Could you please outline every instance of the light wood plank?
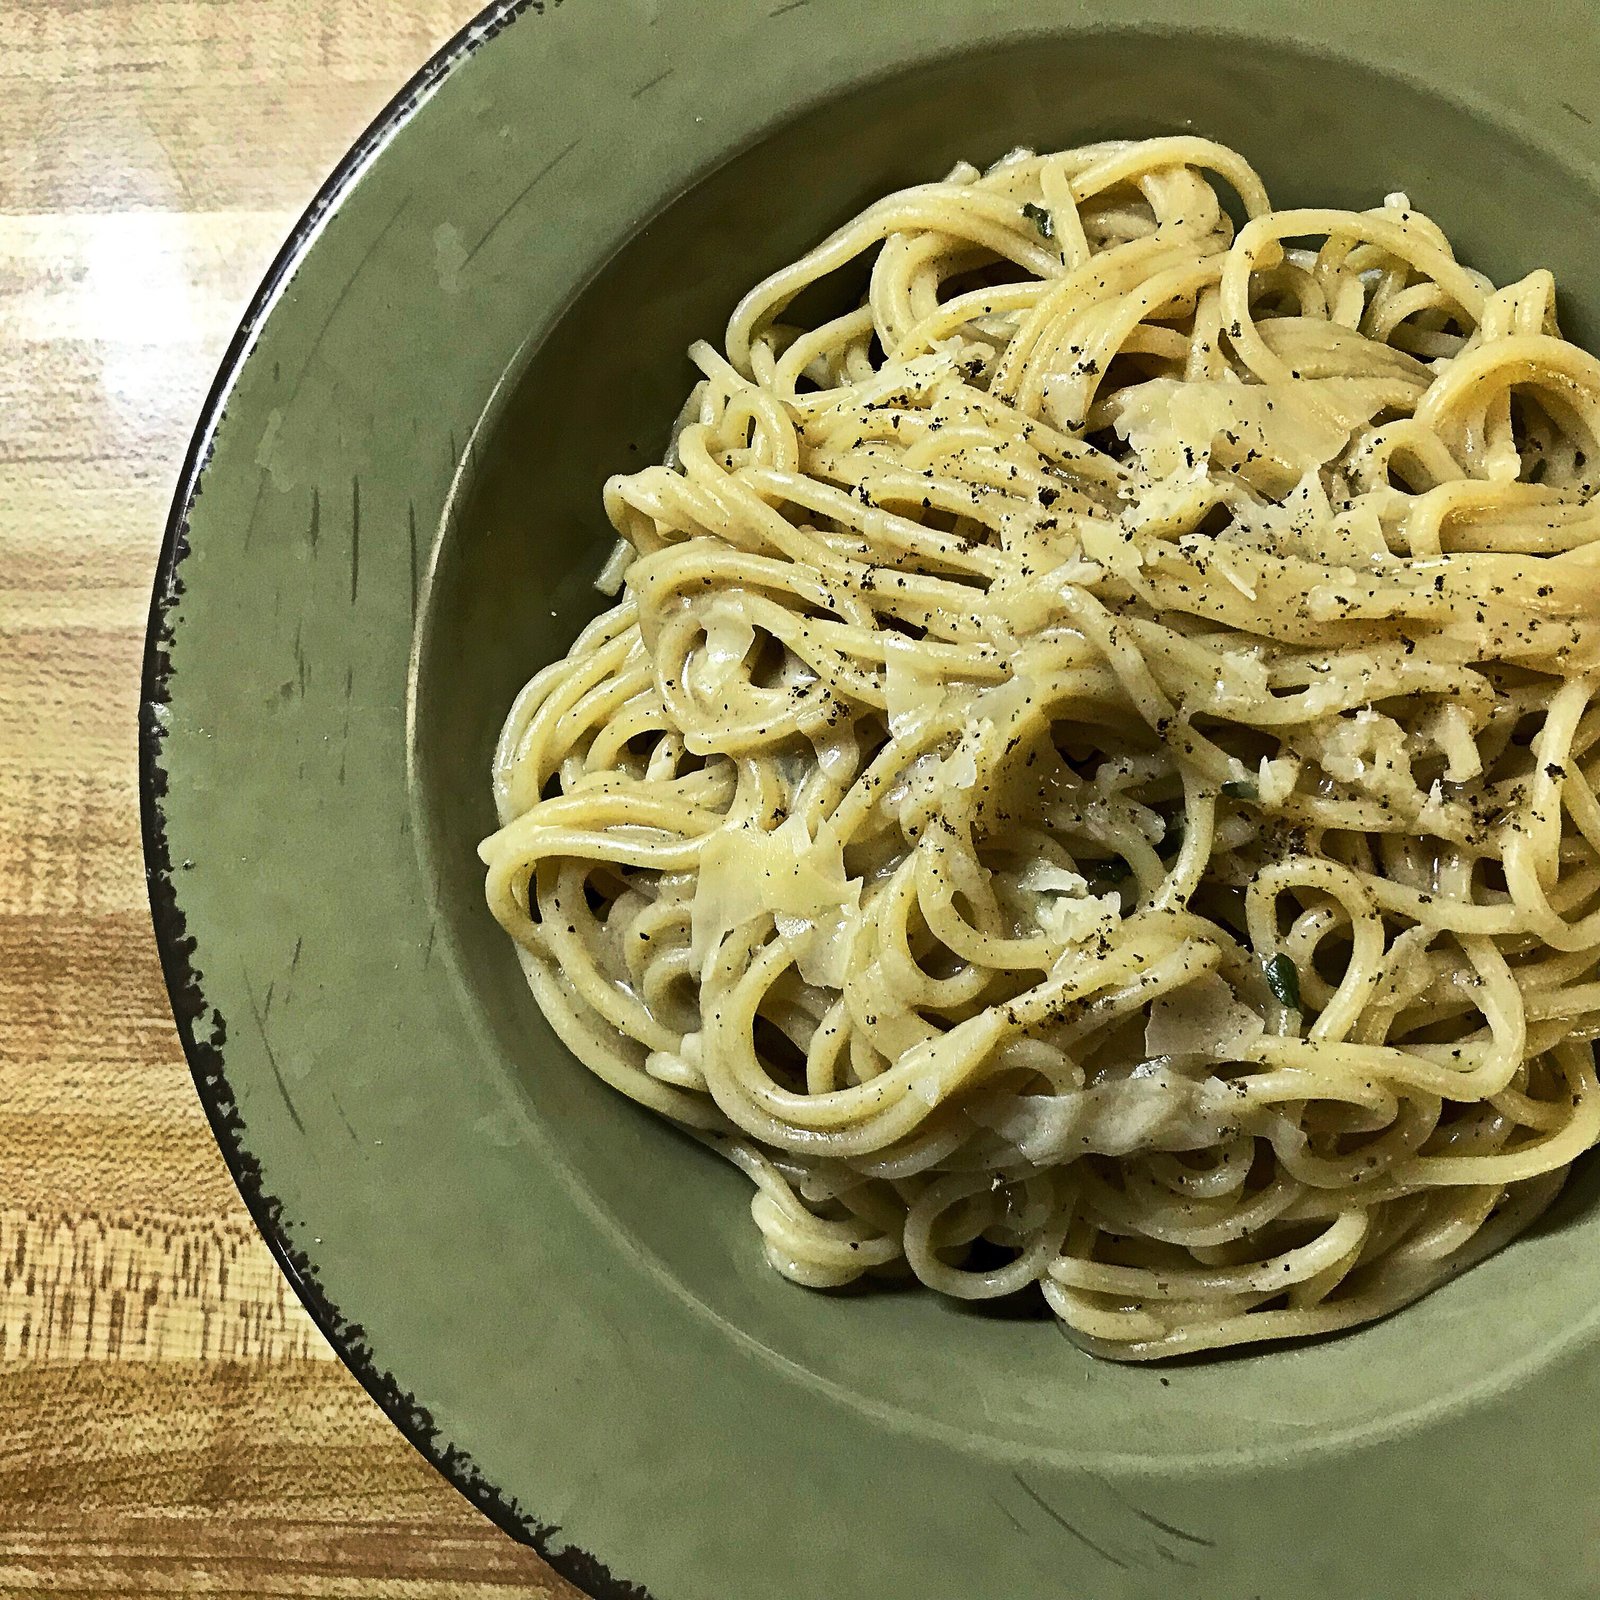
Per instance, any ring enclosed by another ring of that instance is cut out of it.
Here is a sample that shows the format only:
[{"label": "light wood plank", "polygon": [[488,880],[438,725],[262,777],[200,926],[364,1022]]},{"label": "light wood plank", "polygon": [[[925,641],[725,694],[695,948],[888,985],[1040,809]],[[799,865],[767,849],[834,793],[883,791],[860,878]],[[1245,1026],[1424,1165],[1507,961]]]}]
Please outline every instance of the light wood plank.
[{"label": "light wood plank", "polygon": [[98,1367],[29,1366],[0,1371],[0,1594],[68,1594],[116,1600],[135,1595],[348,1596],[438,1600],[461,1595],[576,1600],[577,1592],[483,1519],[440,1497],[438,1476],[396,1434],[367,1426],[371,1402],[340,1368],[214,1361],[153,1364],[123,1361]]},{"label": "light wood plank", "polygon": [[325,0],[312,6],[301,0],[81,0],[7,0],[1,80],[60,84],[70,76],[139,83],[152,78],[157,82],[326,83],[382,81],[396,87],[474,10],[448,0]]},{"label": "light wood plank", "polygon": [[193,420],[236,320],[290,225],[342,151],[435,45],[474,14],[473,0],[5,0],[0,15],[0,453],[0,1441],[0,1594],[473,1597],[508,1595],[570,1600],[577,1594],[472,1509],[401,1438],[324,1343],[256,1235],[205,1124],[171,1022],[149,927],[138,832],[135,724],[144,614],[168,503]]},{"label": "light wood plank", "polygon": [[116,211],[258,212],[278,210],[291,197],[298,207],[308,201],[346,148],[401,84],[395,77],[375,76],[352,81],[176,81],[155,75],[126,81],[14,82],[0,96],[0,145],[9,155],[0,166],[0,212],[54,215]]},{"label": "light wood plank", "polygon": [[69,1212],[46,1215],[0,1209],[0,1362],[71,1363],[90,1361],[261,1362],[321,1360],[331,1355],[247,1222],[162,1220],[151,1210],[91,1219]]}]

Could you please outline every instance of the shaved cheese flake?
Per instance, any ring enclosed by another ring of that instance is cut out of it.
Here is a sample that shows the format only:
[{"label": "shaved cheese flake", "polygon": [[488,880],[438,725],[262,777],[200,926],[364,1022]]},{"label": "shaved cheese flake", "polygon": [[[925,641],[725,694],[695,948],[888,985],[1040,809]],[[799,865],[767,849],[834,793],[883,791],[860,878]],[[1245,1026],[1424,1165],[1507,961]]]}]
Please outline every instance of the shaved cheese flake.
[{"label": "shaved cheese flake", "polygon": [[967,719],[962,739],[953,752],[944,760],[940,774],[940,781],[946,788],[965,793],[971,791],[978,781],[977,752],[985,736],[993,731],[994,723],[987,717]]},{"label": "shaved cheese flake", "polygon": [[1481,776],[1483,769],[1482,758],[1477,743],[1471,717],[1463,706],[1447,702],[1437,707],[1433,713],[1424,719],[1419,730],[1447,758],[1445,777],[1452,783],[1466,782]]},{"label": "shaved cheese flake", "polygon": [[885,679],[886,706],[891,732],[896,737],[907,736],[940,712],[944,706],[945,690],[943,679],[924,676],[917,642],[896,635],[885,637],[886,664]]},{"label": "shaved cheese flake", "polygon": [[1034,918],[1040,931],[1055,941],[1068,945],[1077,945],[1105,930],[1121,915],[1121,901],[1115,892],[1096,897],[1087,895],[1088,883],[1082,875],[1042,860],[1032,860],[1017,877],[1017,888],[1032,896]]},{"label": "shaved cheese flake", "polygon": [[1000,1135],[1034,1165],[1047,1166],[1091,1154],[1123,1156],[1146,1151],[1181,1151],[1211,1147],[1235,1130],[1234,1097],[1219,1080],[1192,1081],[1165,1067],[1155,1067],[1116,1081],[1050,1095],[1024,1095],[971,1113],[975,1120]]},{"label": "shaved cheese flake", "polygon": [[1306,731],[1306,741],[1311,755],[1330,778],[1366,794],[1405,804],[1415,793],[1411,751],[1406,731],[1392,718],[1369,707],[1362,708],[1354,717],[1331,718]]},{"label": "shaved cheese flake", "polygon": [[1081,895],[1087,890],[1087,880],[1076,872],[1055,865],[1039,857],[1029,862],[1017,879],[1020,888],[1038,893]]},{"label": "shaved cheese flake", "polygon": [[904,769],[884,793],[879,804],[882,812],[904,826],[937,795],[941,787],[940,776],[944,759],[933,750],[924,750]]},{"label": "shaved cheese flake", "polygon": [[1136,575],[1143,562],[1142,550],[1129,536],[1124,524],[1086,518],[1079,525],[1079,538],[1084,555],[1099,567],[1123,576]]},{"label": "shaved cheese flake", "polygon": [[860,881],[852,882],[853,896],[835,908],[812,917],[804,917],[785,912],[777,913],[775,920],[785,946],[795,958],[802,981],[819,988],[842,990],[848,974],[856,924],[854,915],[860,895]]},{"label": "shaved cheese flake", "polygon": [[1252,601],[1257,600],[1257,591],[1235,569],[1220,549],[1214,549],[1210,558],[1213,565],[1232,586],[1248,599]]},{"label": "shaved cheese flake", "polygon": [[1246,384],[1235,379],[1190,381],[1162,378],[1131,386],[1118,394],[1114,425],[1153,476],[1160,477],[1204,463],[1215,453],[1246,465],[1245,476],[1256,477],[1269,468],[1275,486],[1286,490],[1308,463],[1325,464],[1346,447],[1355,428],[1364,424],[1392,397],[1393,381],[1340,377],[1302,378],[1284,383]]},{"label": "shaved cheese flake", "polygon": [[1224,978],[1212,973],[1157,998],[1151,1006],[1145,1032],[1145,1050],[1149,1056],[1168,1056],[1198,1052],[1225,1055],[1265,1033],[1265,1020],[1239,1000]]},{"label": "shaved cheese flake", "polygon": [[952,376],[958,370],[958,357],[952,352],[959,347],[959,341],[946,341],[946,347],[901,363],[888,363],[873,376],[851,385],[847,400],[842,400],[834,410],[838,412],[856,412],[923,399],[941,382]]},{"label": "shaved cheese flake", "polygon": [[1271,682],[1266,666],[1259,656],[1248,651],[1232,650],[1220,654],[1216,679],[1209,687],[1207,703],[1211,709],[1223,713],[1244,711],[1266,699],[1271,694]]},{"label": "shaved cheese flake", "polygon": [[861,759],[861,752],[853,730],[847,726],[843,729],[831,726],[812,734],[812,740],[818,766],[825,776],[834,782],[845,783],[857,772]]},{"label": "shaved cheese flake", "polygon": [[1070,948],[1061,959],[1065,960],[1071,953],[1071,947],[1079,946],[1100,935],[1110,933],[1120,919],[1122,908],[1121,897],[1114,891],[1102,895],[1079,898],[1060,896],[1041,902],[1038,915],[1042,931]]},{"label": "shaved cheese flake", "polygon": [[754,642],[755,636],[753,627],[728,596],[720,596],[706,610],[704,624],[706,641],[703,655],[713,681],[721,681],[742,666]]},{"label": "shaved cheese flake", "polygon": [[704,844],[691,916],[691,952],[704,978],[724,936],[765,912],[784,913],[797,918],[816,919],[859,904],[861,880],[846,880],[839,844],[826,851],[815,845],[802,819],[794,816],[769,833],[750,826],[727,826],[712,834]]},{"label": "shaved cheese flake", "polygon": [[1258,796],[1261,806],[1271,809],[1282,806],[1294,789],[1302,763],[1295,757],[1264,758],[1260,762],[1257,781]]}]

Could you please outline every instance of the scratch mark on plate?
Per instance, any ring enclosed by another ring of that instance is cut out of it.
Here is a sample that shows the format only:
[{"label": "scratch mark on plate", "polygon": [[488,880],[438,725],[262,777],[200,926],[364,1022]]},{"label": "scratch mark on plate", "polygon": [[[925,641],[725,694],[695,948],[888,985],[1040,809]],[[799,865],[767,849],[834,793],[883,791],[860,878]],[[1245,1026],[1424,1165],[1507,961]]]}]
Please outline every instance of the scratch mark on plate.
[{"label": "scratch mark on plate", "polygon": [[330,1098],[337,1114],[349,1137],[353,1143],[359,1143],[359,1139],[338,1097],[337,1093],[330,1091]]},{"label": "scratch mark on plate", "polygon": [[784,4],[769,12],[769,18],[775,18],[802,8],[809,3],[809,0],[788,0],[788,3]]},{"label": "scratch mark on plate", "polygon": [[286,1082],[267,1034],[264,1015],[256,999],[248,977],[245,982],[247,996],[267,1057],[277,1088],[293,1124],[303,1137],[306,1133],[305,1125],[289,1093]]},{"label": "scratch mark on plate", "polygon": [[263,497],[271,473],[263,469],[250,515],[246,524],[243,545],[247,550],[252,543]]},{"label": "scratch mark on plate", "polygon": [[301,956],[303,945],[303,935],[298,935],[289,963],[289,970],[292,974],[297,968]]},{"label": "scratch mark on plate", "polygon": [[574,139],[547,161],[499,214],[467,255],[464,267],[469,265],[493,237],[502,225],[535,188],[569,156],[578,148],[582,140]]},{"label": "scratch mark on plate", "polygon": [[1183,1529],[1135,1506],[1130,1505],[1129,1509],[1144,1522],[1164,1533],[1185,1543],[1208,1549],[1216,1548],[1215,1541]]},{"label": "scratch mark on plate", "polygon": [[1146,1524],[1185,1543],[1208,1549],[1215,1549],[1217,1544],[1213,1540],[1186,1530],[1143,1509],[1121,1494],[1109,1480],[1096,1474],[1096,1480],[1110,1497]]},{"label": "scratch mark on plate", "polygon": [[1581,111],[1569,102],[1563,101],[1559,102],[1565,110],[1586,126],[1593,126],[1593,119]]},{"label": "scratch mark on plate", "polygon": [[313,487],[308,537],[309,546],[314,553],[317,549],[320,533],[321,514],[320,509],[320,493],[318,488]]},{"label": "scratch mark on plate", "polygon": [[353,684],[353,666],[347,666],[344,689],[344,720],[341,735],[341,751],[337,782],[342,786],[346,779],[348,746],[351,716],[351,704]]},{"label": "scratch mark on plate", "polygon": [[1013,1470],[1012,1477],[1025,1494],[1054,1522],[1085,1547],[1119,1569],[1128,1570],[1129,1563],[1085,1534],[1046,1501],[1019,1472]]},{"label": "scratch mark on plate", "polygon": [[[349,275],[335,300],[310,343],[309,348],[313,357],[320,349],[322,341],[359,278],[367,263],[382,245],[410,206],[413,196],[408,195],[368,246]],[[297,394],[299,384],[310,364],[309,357],[290,392],[291,400]]]},{"label": "scratch mark on plate", "polygon": [[998,1496],[991,1492],[989,1497],[996,1507],[1018,1532],[1027,1535],[1028,1530],[1025,1526],[1005,1505]]},{"label": "scratch mark on plate", "polygon": [[417,523],[415,501],[408,501],[408,527],[410,570],[411,609],[414,616],[417,609],[419,593]]},{"label": "scratch mark on plate", "polygon": [[350,598],[352,606],[356,603],[359,585],[361,509],[361,499],[359,477],[352,474],[351,535],[351,579]]},{"label": "scratch mark on plate", "polygon": [[638,100],[650,90],[672,76],[676,69],[672,67],[668,67],[649,80],[631,93],[630,99],[634,101]]}]

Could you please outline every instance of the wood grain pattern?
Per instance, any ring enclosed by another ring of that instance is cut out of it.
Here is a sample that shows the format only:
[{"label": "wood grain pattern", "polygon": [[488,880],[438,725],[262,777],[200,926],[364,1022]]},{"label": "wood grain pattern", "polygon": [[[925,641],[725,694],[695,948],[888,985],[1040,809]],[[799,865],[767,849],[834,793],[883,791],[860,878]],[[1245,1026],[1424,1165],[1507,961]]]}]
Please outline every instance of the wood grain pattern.
[{"label": "wood grain pattern", "polygon": [[575,1591],[474,1512],[395,1432],[318,1335],[256,1235],[209,1136],[173,1031],[149,928],[138,836],[135,725],[143,623],[166,509],[190,428],[231,329],[287,230],[338,156],[418,64],[477,9],[473,0],[0,0],[0,858],[0,1594],[480,1597],[576,1597]]}]

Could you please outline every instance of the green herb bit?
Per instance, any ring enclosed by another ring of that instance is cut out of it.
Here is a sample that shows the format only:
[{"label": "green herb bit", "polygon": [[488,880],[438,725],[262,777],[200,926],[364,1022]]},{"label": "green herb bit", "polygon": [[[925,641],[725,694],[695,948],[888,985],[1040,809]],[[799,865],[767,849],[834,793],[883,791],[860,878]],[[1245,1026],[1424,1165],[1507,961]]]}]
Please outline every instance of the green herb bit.
[{"label": "green herb bit", "polygon": [[1287,1008],[1299,1012],[1302,1008],[1298,971],[1293,962],[1286,954],[1280,952],[1265,963],[1265,974],[1269,988],[1278,1002]]},{"label": "green herb bit", "polygon": [[1032,221],[1041,237],[1048,241],[1053,241],[1055,234],[1054,218],[1050,210],[1033,202],[1025,202],[1022,208],[1023,215]]}]

